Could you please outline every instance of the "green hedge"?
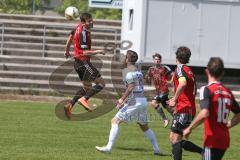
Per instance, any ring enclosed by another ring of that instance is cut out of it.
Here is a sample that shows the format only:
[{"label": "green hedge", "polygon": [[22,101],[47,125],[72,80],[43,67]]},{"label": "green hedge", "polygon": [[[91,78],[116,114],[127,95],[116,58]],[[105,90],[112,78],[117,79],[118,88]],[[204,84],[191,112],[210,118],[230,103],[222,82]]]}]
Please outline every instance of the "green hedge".
[{"label": "green hedge", "polygon": [[[121,18],[121,14],[122,14],[120,9],[106,9],[94,8],[90,8],[88,5],[88,0],[60,0],[62,1],[62,5],[61,5],[54,10],[60,14],[60,15],[64,15],[64,10],[69,6],[74,6],[79,9],[80,13],[88,11],[88,12],[92,13],[92,14],[94,18],[103,19],[109,19],[120,20]],[[32,14],[32,0],[0,0],[0,12],[3,13],[22,14]],[[49,4],[50,0],[35,0],[35,9],[44,12],[44,8],[42,6],[42,2],[46,3],[44,4]]]}]

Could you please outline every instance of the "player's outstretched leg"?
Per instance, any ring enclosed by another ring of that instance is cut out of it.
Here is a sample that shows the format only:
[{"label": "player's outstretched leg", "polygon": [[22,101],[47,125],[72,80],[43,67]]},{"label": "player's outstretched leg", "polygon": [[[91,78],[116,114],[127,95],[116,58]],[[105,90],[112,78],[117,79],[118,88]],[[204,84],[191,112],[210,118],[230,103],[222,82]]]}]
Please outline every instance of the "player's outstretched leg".
[{"label": "player's outstretched leg", "polygon": [[64,107],[66,117],[69,119],[71,118],[71,111],[73,107],[77,102],[79,98],[80,98],[86,94],[85,89],[82,87],[80,87],[80,88],[72,99],[72,100],[67,103]]},{"label": "player's outstretched leg", "polygon": [[97,148],[95,149],[103,153],[111,153],[112,148],[116,140],[119,130],[119,124],[122,122],[116,117],[114,117],[111,122],[112,122],[112,124],[111,129],[109,135],[109,140],[107,145],[105,146],[100,147],[98,146],[94,147]]},{"label": "player's outstretched leg", "polygon": [[202,154],[203,150],[204,149],[191,142],[186,140],[182,140],[181,142],[182,146],[183,149],[188,151],[197,153]]},{"label": "player's outstretched leg", "polygon": [[182,149],[181,142],[177,142],[173,144],[172,145],[172,150],[173,160],[182,160]]},{"label": "player's outstretched leg", "polygon": [[83,106],[89,111],[92,111],[92,109],[89,105],[88,100],[93,96],[99,92],[105,87],[105,83],[103,79],[101,78],[103,77],[101,77],[97,78],[94,82],[96,83],[96,85],[92,87],[93,88],[86,92],[88,93],[84,94],[86,95],[84,96],[78,100],[78,104],[79,103]]},{"label": "player's outstretched leg", "polygon": [[[173,160],[182,160],[182,136],[180,133],[176,133],[172,131],[171,130],[169,137],[169,139],[172,145],[172,152]],[[173,131],[173,126],[172,129]]]},{"label": "player's outstretched leg", "polygon": [[181,140],[183,141],[174,142],[172,145],[172,149],[173,159],[176,160],[182,160],[182,147],[185,150],[192,152],[193,152],[197,153],[202,154],[203,150],[202,148],[189,141]]},{"label": "player's outstretched leg", "polygon": [[144,133],[145,135],[149,140],[153,147],[154,153],[154,155],[162,156],[166,156],[166,154],[161,153],[159,148],[157,140],[153,131],[149,128],[147,124],[142,124],[138,123],[139,125],[139,126]]},{"label": "player's outstretched leg", "polygon": [[162,96],[161,99],[161,103],[164,109],[165,108],[173,117],[173,109],[170,107],[169,106],[167,103],[168,99],[169,101],[168,95],[169,94]]},{"label": "player's outstretched leg", "polygon": [[159,114],[163,120],[164,122],[164,127],[167,127],[169,123],[169,121],[164,112],[162,108],[159,104],[157,100],[153,99],[155,100],[152,100],[151,104],[153,107]]},{"label": "player's outstretched leg", "polygon": [[166,129],[167,125],[168,127],[169,121],[164,112],[161,106],[160,107],[159,103],[155,109],[160,115],[162,118],[164,122],[164,126]]}]

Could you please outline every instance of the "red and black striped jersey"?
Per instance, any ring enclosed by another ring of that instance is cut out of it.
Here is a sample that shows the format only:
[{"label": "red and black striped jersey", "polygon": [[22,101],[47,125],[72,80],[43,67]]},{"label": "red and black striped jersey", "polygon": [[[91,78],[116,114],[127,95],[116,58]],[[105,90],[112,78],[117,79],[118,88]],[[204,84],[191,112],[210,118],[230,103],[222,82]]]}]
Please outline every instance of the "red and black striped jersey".
[{"label": "red and black striped jersey", "polygon": [[231,91],[222,84],[219,82],[214,82],[207,85],[208,86],[203,86],[200,90],[200,106],[202,109],[204,108],[209,110],[209,117],[204,120],[204,146],[211,148],[222,149],[226,149],[229,147],[230,141],[229,130],[227,126],[230,111],[234,112],[235,113],[239,113],[240,109],[238,104],[235,99]]},{"label": "red and black striped jersey", "polygon": [[83,53],[84,50],[91,50],[91,35],[90,33],[85,26],[81,25],[83,24],[81,22],[71,34],[75,35],[74,36],[74,58],[76,58],[82,60],[89,60],[90,58],[90,56],[84,56]]},{"label": "red and black striped jersey", "polygon": [[170,68],[169,67],[165,65],[162,65],[158,67],[156,66],[154,66],[149,68],[147,73],[150,78],[152,78],[153,81],[156,89],[156,92],[159,94],[164,94],[169,92],[168,86],[168,82],[167,82],[172,72]]},{"label": "red and black striped jersey", "polygon": [[184,77],[185,77],[186,81],[187,81],[187,85],[180,95],[177,100],[176,109],[177,113],[187,113],[192,115],[195,116],[196,112],[195,102],[196,90],[196,84],[193,72],[191,71],[190,67],[185,65],[181,64],[176,69],[173,76],[174,88],[176,92],[176,90],[179,84],[179,78]]}]

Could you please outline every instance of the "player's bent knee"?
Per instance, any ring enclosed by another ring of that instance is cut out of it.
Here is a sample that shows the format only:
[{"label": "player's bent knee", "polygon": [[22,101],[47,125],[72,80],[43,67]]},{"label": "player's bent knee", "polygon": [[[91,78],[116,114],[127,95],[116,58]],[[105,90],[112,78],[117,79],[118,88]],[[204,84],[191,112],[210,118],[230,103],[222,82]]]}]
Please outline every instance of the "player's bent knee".
[{"label": "player's bent knee", "polygon": [[103,78],[101,76],[99,79],[98,77],[95,81],[95,83],[99,85],[104,88],[105,86],[105,82]]},{"label": "player's bent knee", "polygon": [[85,90],[90,90],[92,87],[92,83],[84,81],[82,81],[83,86]]},{"label": "player's bent knee", "polygon": [[115,123],[115,119],[113,118],[111,121],[112,124]]},{"label": "player's bent knee", "polygon": [[157,106],[157,102],[154,100],[151,101],[151,106],[155,108]]},{"label": "player's bent knee", "polygon": [[105,87],[105,82],[103,78],[101,82],[102,87]]},{"label": "player's bent knee", "polygon": [[138,123],[139,126],[143,132],[146,132],[149,128],[147,124],[141,125],[143,124]]},{"label": "player's bent knee", "polygon": [[171,132],[169,136],[169,142],[170,140],[171,144],[174,144],[178,142],[179,140],[177,139],[179,139],[177,135],[176,134]]},{"label": "player's bent knee", "polygon": [[105,87],[105,82],[98,84],[101,85],[104,89]]},{"label": "player's bent knee", "polygon": [[178,134],[175,134],[171,135],[171,137],[169,137],[171,143],[174,144],[175,144],[181,141],[182,140],[181,136],[177,135]]},{"label": "player's bent knee", "polygon": [[116,117],[114,117],[111,121],[112,124],[120,124],[120,120]]},{"label": "player's bent knee", "polygon": [[169,140],[172,144],[173,139],[171,133],[169,136]]}]

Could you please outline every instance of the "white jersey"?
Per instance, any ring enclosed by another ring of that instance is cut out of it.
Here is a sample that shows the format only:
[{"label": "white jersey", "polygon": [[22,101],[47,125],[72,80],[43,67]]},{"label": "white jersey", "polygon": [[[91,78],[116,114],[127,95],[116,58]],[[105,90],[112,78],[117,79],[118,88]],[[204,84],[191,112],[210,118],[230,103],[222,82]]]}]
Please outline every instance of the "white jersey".
[{"label": "white jersey", "polygon": [[144,80],[142,72],[138,71],[132,71],[127,73],[125,78],[124,81],[127,88],[129,84],[133,83],[135,86],[132,92],[129,96],[128,98],[128,102],[133,101],[135,101],[135,98],[144,97]]},{"label": "white jersey", "polygon": [[118,112],[116,115],[117,118],[122,121],[127,122],[137,122],[141,124],[146,124],[148,120],[147,119],[147,104],[148,106],[147,100],[144,96],[144,80],[142,72],[135,70],[137,69],[133,66],[131,66],[127,68],[123,70],[123,72],[124,82],[127,88],[129,84],[134,84],[135,86],[132,92],[128,97],[128,99],[126,103],[124,105]]}]

